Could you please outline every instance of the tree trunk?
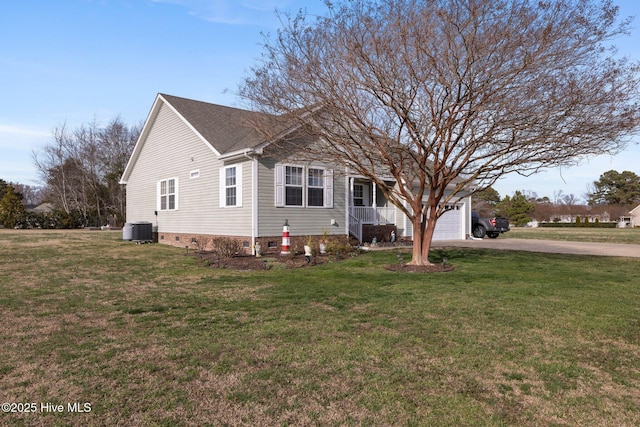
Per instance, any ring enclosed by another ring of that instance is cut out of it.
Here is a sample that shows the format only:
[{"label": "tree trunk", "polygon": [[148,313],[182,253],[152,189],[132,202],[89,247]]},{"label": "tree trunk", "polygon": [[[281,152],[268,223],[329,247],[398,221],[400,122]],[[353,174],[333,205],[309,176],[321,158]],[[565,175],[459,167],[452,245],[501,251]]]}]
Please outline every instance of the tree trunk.
[{"label": "tree trunk", "polygon": [[431,220],[424,217],[425,221],[422,221],[421,215],[416,215],[413,219],[412,223],[413,225],[413,247],[411,265],[432,265],[428,258],[434,232],[435,228],[435,219]]}]

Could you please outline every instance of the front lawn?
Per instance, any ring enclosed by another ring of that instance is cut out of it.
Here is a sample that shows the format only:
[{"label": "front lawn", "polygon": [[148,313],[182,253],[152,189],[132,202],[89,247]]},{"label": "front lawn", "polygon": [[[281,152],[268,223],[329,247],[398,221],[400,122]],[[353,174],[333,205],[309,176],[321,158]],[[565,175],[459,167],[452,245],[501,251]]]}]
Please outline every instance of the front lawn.
[{"label": "front lawn", "polygon": [[513,227],[509,232],[501,234],[500,238],[514,238],[533,239],[556,240],[579,241],[609,243],[640,244],[640,228],[579,228],[575,227],[565,228],[546,228],[542,227],[536,228],[519,228]]},{"label": "front lawn", "polygon": [[[441,426],[640,425],[640,272],[638,260],[460,249],[433,252],[434,262],[446,257],[456,268],[452,272],[427,274],[390,272],[383,266],[398,262],[396,250],[369,253],[340,262],[297,269],[242,272],[202,267],[182,250],[162,245],[138,245],[120,240],[120,233],[106,232],[0,230],[0,314],[2,318],[0,358],[0,397],[3,402],[36,403],[36,413],[0,413],[1,425],[215,425],[436,425]],[[73,412],[75,403],[89,403],[90,412]]]}]

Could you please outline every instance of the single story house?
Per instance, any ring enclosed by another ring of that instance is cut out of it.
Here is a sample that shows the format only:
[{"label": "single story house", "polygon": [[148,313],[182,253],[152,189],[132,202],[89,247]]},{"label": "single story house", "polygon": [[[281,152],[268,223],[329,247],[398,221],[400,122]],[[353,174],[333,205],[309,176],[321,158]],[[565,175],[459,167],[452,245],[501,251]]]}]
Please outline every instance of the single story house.
[{"label": "single story house", "polygon": [[[350,236],[362,241],[364,229],[368,226],[389,225],[395,227],[397,239],[411,239],[412,229],[407,217],[388,201],[372,182],[320,159],[309,162],[297,162],[294,152],[272,149],[273,143],[266,140],[248,123],[259,113],[158,93],[120,182],[126,185],[126,219],[127,223],[150,222],[156,228],[159,242],[185,247],[191,245],[204,236],[227,236],[239,239],[249,252],[256,242],[263,248],[280,248],[284,222],[288,221],[293,246],[296,237],[324,234]],[[471,200],[469,195],[451,206],[438,222],[434,240],[464,239],[470,234]],[[306,141],[300,141],[301,150]]]},{"label": "single story house", "polygon": [[640,227],[640,204],[633,209],[629,212],[630,220],[630,225],[632,228],[635,227]]}]

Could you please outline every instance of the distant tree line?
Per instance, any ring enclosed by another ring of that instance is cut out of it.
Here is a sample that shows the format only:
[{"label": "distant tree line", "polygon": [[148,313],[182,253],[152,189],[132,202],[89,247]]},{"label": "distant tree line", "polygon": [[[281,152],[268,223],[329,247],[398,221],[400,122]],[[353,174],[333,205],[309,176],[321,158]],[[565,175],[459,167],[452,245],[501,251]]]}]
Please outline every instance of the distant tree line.
[{"label": "distant tree line", "polygon": [[34,162],[44,184],[44,200],[50,203],[80,225],[95,226],[110,224],[121,224],[124,220],[126,209],[125,187],[118,183],[141,131],[141,125],[129,127],[117,117],[101,128],[96,121],[82,125],[74,130],[69,130],[64,124],[53,131],[53,141],[33,154]]},{"label": "distant tree line", "polygon": [[[100,127],[94,122],[70,132],[65,126],[55,129],[53,141],[34,154],[34,160],[45,186],[37,187],[0,180],[0,224],[10,228],[75,228],[83,226],[112,224],[121,225],[125,219],[125,188],[118,183],[141,131],[141,125],[129,127],[116,117],[106,127]],[[552,197],[540,197],[533,191],[518,191],[503,198],[491,186],[473,195],[473,208],[483,216],[501,215],[509,218],[513,226],[523,226],[533,220],[541,222],[566,222],[569,217],[579,226],[594,226],[596,221],[589,222],[588,218],[607,217],[612,221],[616,221],[640,203],[640,176],[630,171],[619,172],[611,170],[604,173],[589,187],[585,196],[586,204],[573,194],[564,194],[561,190],[554,193]],[[43,212],[34,212],[32,208],[43,202],[51,203],[51,208]]]},{"label": "distant tree line", "polygon": [[604,173],[589,187],[585,196],[586,204],[581,202],[579,198],[573,194],[564,194],[561,190],[554,193],[552,198],[545,196],[540,198],[535,192],[527,191],[517,191],[511,196],[507,195],[502,199],[496,190],[490,187],[475,194],[473,200],[475,209],[483,216],[498,215],[508,217],[514,226],[522,226],[532,221],[555,223],[569,221],[580,227],[600,225],[600,218],[609,218],[610,221],[615,222],[640,203],[640,176],[630,171],[617,172],[613,169]]},{"label": "distant tree line", "polygon": [[[121,225],[124,221],[126,210],[125,187],[119,181],[141,131],[142,125],[128,126],[117,116],[105,126],[100,126],[95,120],[70,131],[65,124],[54,130],[52,141],[33,154],[33,159],[44,186],[35,187],[17,183],[8,183],[0,178],[0,224],[10,228],[75,228],[84,226]],[[47,208],[40,211],[33,210],[38,204],[47,203]]]}]

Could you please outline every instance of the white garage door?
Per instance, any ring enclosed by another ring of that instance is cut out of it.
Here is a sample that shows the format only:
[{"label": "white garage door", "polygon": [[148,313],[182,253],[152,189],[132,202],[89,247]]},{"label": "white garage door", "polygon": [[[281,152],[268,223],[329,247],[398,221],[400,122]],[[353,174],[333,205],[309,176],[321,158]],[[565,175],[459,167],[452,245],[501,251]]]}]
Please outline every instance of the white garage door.
[{"label": "white garage door", "polygon": [[463,239],[463,212],[462,205],[452,205],[450,210],[446,211],[437,221],[435,230],[433,240],[452,240]]}]

